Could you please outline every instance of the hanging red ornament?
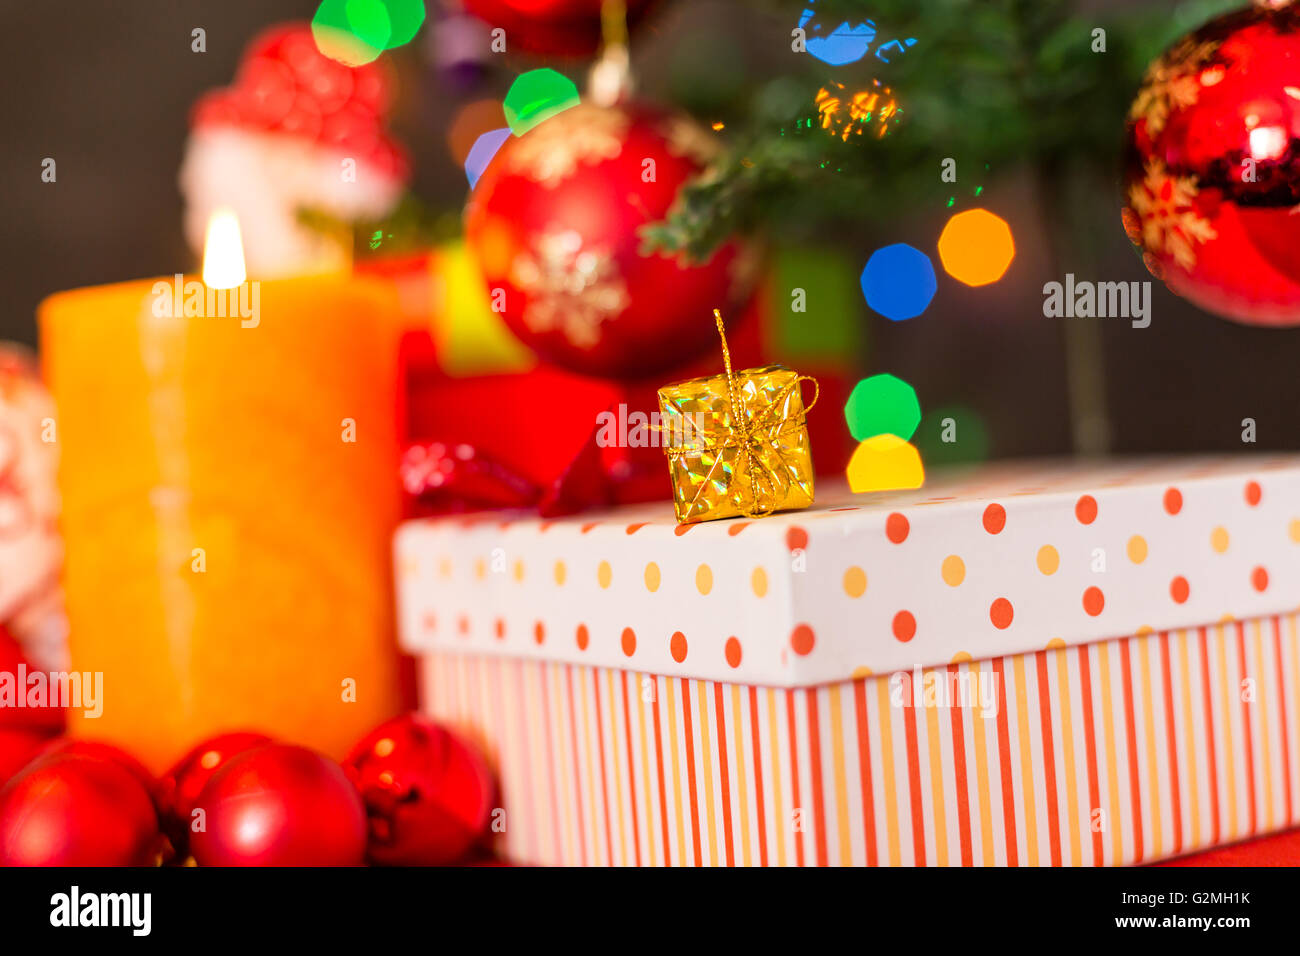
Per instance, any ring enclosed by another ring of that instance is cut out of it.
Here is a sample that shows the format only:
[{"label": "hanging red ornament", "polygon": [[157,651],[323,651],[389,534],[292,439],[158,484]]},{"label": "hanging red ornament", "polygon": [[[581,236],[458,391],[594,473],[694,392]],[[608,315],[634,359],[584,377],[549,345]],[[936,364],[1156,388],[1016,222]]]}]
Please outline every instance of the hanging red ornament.
[{"label": "hanging red ornament", "polygon": [[366,814],[361,799],[339,765],[304,747],[270,743],[239,754],[214,774],[201,791],[195,806],[204,813],[190,835],[191,852],[200,865],[235,866],[332,866],[359,865],[364,861],[366,844]]},{"label": "hanging red ornament", "polygon": [[485,832],[492,806],[494,789],[489,771],[478,753],[439,725],[416,715],[405,715],[383,723],[359,742],[345,760],[345,768],[365,801],[370,824],[369,856],[373,862],[388,865],[439,865],[459,862]]},{"label": "hanging red ornament", "polygon": [[1129,114],[1124,222],[1130,238],[1142,249],[1147,267],[1176,293],[1214,313],[1239,322],[1261,325],[1300,325],[1300,7],[1263,5],[1217,18],[1178,42],[1152,64]]},{"label": "hanging red ornament", "polygon": [[[610,0],[465,0],[465,9],[492,27],[505,29],[506,51],[516,48],[534,53],[581,56],[594,52],[600,42],[602,9]],[[652,0],[623,0],[628,18],[635,21],[650,7]]]},{"label": "hanging red ornament", "polygon": [[132,772],[113,759],[61,752],[35,760],[0,790],[0,866],[92,866],[153,865],[163,844],[151,795]]},{"label": "hanging red ornament", "polygon": [[578,373],[629,378],[661,372],[713,347],[715,334],[709,310],[727,303],[738,309],[752,278],[751,260],[732,242],[717,250],[706,263],[692,264],[657,252],[642,256],[642,227],[665,218],[682,184],[700,172],[716,148],[712,137],[689,119],[643,106],[581,104],[556,115],[502,146],[475,187],[466,214],[467,237],[481,265],[493,303],[513,331],[545,358]]},{"label": "hanging red ornament", "polygon": [[200,793],[213,775],[236,756],[254,748],[271,743],[271,738],[259,733],[245,732],[233,732],[215,736],[204,741],[188,752],[160,778],[158,786],[158,803],[163,825],[177,853],[182,856],[187,852],[189,829],[193,820],[192,815]]}]

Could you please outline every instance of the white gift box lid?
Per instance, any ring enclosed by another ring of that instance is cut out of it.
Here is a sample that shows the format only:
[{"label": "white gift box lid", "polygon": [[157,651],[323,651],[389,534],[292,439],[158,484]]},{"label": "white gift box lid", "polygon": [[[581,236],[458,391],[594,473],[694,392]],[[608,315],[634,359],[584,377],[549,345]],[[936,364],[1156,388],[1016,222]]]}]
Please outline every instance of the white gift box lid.
[{"label": "white gift box lid", "polygon": [[854,495],[835,483],[820,483],[814,507],[757,520],[732,519],[677,526],[669,503],[641,505],[553,520],[507,513],[407,521],[397,530],[395,546],[401,643],[406,650],[505,655],[759,685],[808,686],[861,676],[1291,611],[1300,605],[1300,456],[1242,455],[1107,463],[1002,463],[939,472],[917,491]]}]

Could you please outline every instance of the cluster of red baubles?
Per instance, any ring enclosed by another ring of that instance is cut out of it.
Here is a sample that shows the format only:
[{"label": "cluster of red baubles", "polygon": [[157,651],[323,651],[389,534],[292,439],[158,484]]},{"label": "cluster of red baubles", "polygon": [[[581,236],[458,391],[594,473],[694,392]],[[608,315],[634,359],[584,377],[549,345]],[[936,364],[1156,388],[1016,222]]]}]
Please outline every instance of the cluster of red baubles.
[{"label": "cluster of red baubles", "polygon": [[366,162],[390,177],[405,179],[409,166],[407,156],[385,130],[382,122],[392,96],[392,79],[384,66],[377,62],[352,68],[321,53],[307,25],[295,24],[267,30],[251,44],[231,86],[205,94],[195,105],[191,124],[196,128],[226,125],[294,136]]},{"label": "cluster of red baubles", "polygon": [[[311,750],[249,732],[226,733],[201,742],[158,779],[125,751],[105,743],[51,736],[63,722],[61,713],[47,709],[0,709],[0,865],[146,865],[193,862],[202,865],[438,865],[467,861],[484,848],[495,790],[482,757],[443,728],[412,714],[388,720],[359,741],[341,765]],[[0,630],[0,670],[16,671],[21,658],[12,639]]]}]

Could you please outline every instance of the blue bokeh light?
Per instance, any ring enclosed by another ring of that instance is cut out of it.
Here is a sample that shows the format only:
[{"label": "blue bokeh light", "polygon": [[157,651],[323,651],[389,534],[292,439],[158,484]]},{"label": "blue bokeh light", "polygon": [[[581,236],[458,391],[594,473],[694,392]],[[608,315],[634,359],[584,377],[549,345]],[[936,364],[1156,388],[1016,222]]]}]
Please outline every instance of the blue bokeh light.
[{"label": "blue bokeh light", "polygon": [[865,20],[853,25],[844,20],[832,28],[817,18],[815,9],[807,8],[802,13],[798,25],[806,34],[806,49],[809,55],[829,65],[837,66],[855,62],[865,57],[878,31],[873,21]]},{"label": "blue bokeh light", "polygon": [[936,274],[929,255],[903,242],[879,249],[871,255],[861,274],[860,283],[868,307],[892,321],[901,321],[919,316],[929,305],[937,290]]},{"label": "blue bokeh light", "polygon": [[512,131],[508,126],[484,133],[478,137],[468,153],[464,165],[470,188],[473,189],[491,161],[504,142],[510,138]]}]

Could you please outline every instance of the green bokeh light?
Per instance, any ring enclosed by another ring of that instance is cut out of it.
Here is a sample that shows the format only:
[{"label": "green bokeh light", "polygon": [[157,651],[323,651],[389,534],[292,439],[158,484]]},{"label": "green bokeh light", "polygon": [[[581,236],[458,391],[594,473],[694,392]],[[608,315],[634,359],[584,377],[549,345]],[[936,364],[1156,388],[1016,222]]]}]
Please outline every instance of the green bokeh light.
[{"label": "green bokeh light", "polygon": [[426,11],[423,0],[382,0],[391,26],[391,34],[386,45],[386,49],[392,49],[408,43],[413,39],[425,21]]},{"label": "green bokeh light", "polygon": [[576,85],[561,73],[548,68],[540,68],[523,73],[513,82],[505,98],[503,106],[507,123],[515,136],[521,136],[550,117],[579,104],[580,98]]},{"label": "green bokeh light", "polygon": [[775,249],[771,259],[774,281],[769,284],[770,306],[773,323],[771,351],[786,358],[792,366],[799,367],[800,362],[844,362],[847,358],[864,362],[870,325],[862,320],[860,307],[861,297],[858,281],[860,265],[833,246],[791,245]]},{"label": "green bokeh light", "polygon": [[915,390],[907,383],[890,374],[879,374],[860,381],[854,388],[845,406],[845,415],[852,437],[859,442],[880,434],[892,434],[906,441],[910,440],[921,421],[921,409]]},{"label": "green bokeh light", "polygon": [[381,49],[387,49],[392,33],[392,26],[386,6],[381,0],[345,0],[344,8],[347,26],[356,37],[369,46]]},{"label": "green bokeh light", "polygon": [[322,54],[354,68],[372,62],[384,51],[391,34],[391,25],[386,8],[380,0],[322,0],[312,20],[312,31],[317,47]]}]

